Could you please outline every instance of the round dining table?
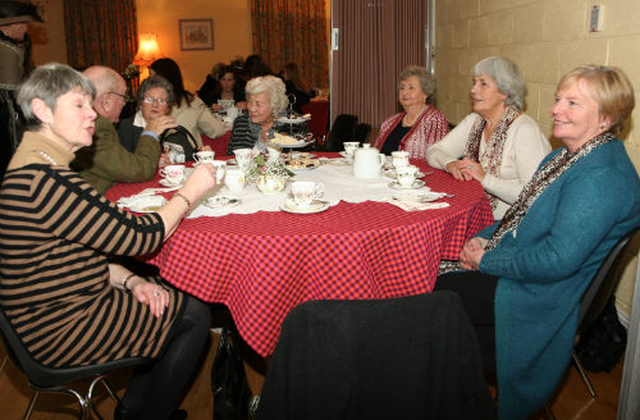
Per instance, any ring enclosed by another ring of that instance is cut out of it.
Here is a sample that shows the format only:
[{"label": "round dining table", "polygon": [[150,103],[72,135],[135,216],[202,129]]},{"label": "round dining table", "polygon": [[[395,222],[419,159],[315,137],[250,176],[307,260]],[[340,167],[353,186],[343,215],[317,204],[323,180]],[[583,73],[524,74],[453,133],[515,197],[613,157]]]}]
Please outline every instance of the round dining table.
[{"label": "round dining table", "polygon": [[[366,201],[358,203],[341,202],[318,214],[293,214],[280,211],[260,211],[250,214],[230,214],[219,217],[186,218],[156,253],[145,257],[146,261],[158,267],[163,278],[176,287],[206,302],[219,303],[227,306],[243,339],[261,356],[270,356],[274,351],[283,321],[290,309],[305,301],[323,299],[380,299],[427,293],[433,289],[441,259],[457,259],[465,240],[494,222],[488,198],[481,185],[475,181],[457,181],[445,172],[431,168],[423,161],[411,161],[425,173],[425,182],[433,191],[444,191],[455,196],[446,199],[449,207],[417,211],[406,211],[387,202]],[[153,180],[141,183],[117,184],[105,194],[110,201],[135,194],[146,188],[158,187],[160,178],[156,176]]]}]

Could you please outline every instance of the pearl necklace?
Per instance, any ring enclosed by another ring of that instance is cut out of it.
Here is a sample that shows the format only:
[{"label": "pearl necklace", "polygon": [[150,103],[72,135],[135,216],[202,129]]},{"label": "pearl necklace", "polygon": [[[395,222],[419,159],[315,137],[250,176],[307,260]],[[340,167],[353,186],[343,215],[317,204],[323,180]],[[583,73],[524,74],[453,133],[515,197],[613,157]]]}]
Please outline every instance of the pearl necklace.
[{"label": "pearl necklace", "polygon": [[407,121],[407,117],[409,116],[408,112],[403,118],[403,122],[402,120],[404,126],[412,127],[420,118],[427,108],[427,106],[425,105],[419,114],[413,119],[412,123],[409,124]]},{"label": "pearl necklace", "polygon": [[54,166],[56,166],[58,165],[53,158],[48,155],[48,154],[41,150],[36,151],[46,160]]}]

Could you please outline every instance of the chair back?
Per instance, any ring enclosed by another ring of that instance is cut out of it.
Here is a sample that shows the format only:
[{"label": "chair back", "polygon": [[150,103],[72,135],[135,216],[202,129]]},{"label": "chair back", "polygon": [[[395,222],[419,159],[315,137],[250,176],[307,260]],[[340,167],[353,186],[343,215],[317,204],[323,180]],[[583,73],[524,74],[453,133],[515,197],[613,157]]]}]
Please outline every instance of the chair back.
[{"label": "chair back", "polygon": [[337,152],[343,150],[343,142],[354,139],[355,129],[358,123],[358,117],[354,115],[344,114],[339,114],[336,118],[331,128],[328,139],[322,149],[323,151],[332,152]]},{"label": "chair back", "polygon": [[3,309],[0,307],[0,327],[7,351],[9,355],[17,366],[25,373],[32,385],[43,388],[55,386],[86,378],[91,376],[105,373],[117,369],[140,364],[147,363],[149,360],[142,358],[131,358],[108,362],[103,364],[65,368],[53,368],[45,366],[39,363],[30,355],[12,326],[6,317]]},{"label": "chair back", "polygon": [[459,296],[449,290],[435,293],[384,299],[358,300],[322,300],[302,303],[290,311],[284,321],[280,338],[269,365],[256,417],[263,420],[389,418],[480,419],[495,418],[493,403],[485,382],[480,351],[474,332]]},{"label": "chair back", "polygon": [[366,143],[368,143],[370,134],[372,129],[371,125],[366,123],[359,123],[355,128],[354,136],[355,140],[359,141],[361,144]]},{"label": "chair back", "polygon": [[578,334],[587,329],[600,315],[604,309],[611,295],[615,289],[620,279],[618,276],[614,276],[610,270],[631,238],[637,231],[638,231],[637,227],[622,237],[611,250],[596,273],[592,281],[582,297],[579,312]]}]

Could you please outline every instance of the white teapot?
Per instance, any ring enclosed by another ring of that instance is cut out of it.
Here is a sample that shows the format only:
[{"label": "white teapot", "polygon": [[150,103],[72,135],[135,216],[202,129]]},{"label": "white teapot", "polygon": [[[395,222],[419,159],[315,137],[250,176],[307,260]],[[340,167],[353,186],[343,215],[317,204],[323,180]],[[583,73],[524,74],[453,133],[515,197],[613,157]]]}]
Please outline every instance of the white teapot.
[{"label": "white teapot", "polygon": [[359,148],[354,151],[353,166],[353,173],[356,178],[376,178],[380,176],[381,170],[385,162],[385,156],[379,152],[376,148]]}]

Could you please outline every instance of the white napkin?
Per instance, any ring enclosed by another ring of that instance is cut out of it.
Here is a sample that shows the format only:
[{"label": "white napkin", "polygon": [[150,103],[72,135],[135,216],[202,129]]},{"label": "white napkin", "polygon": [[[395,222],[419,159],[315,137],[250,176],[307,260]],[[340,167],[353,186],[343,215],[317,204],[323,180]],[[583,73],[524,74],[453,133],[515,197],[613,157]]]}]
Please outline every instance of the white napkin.
[{"label": "white napkin", "polygon": [[141,198],[151,196],[161,192],[169,192],[177,190],[182,186],[180,184],[179,186],[166,188],[148,188],[134,195],[126,197],[122,197],[118,199],[117,204],[121,207],[128,207],[130,206]]},{"label": "white napkin", "polygon": [[390,198],[388,201],[389,203],[398,207],[406,211],[418,211],[436,209],[440,209],[444,208],[449,207],[449,203],[445,202],[429,202],[423,203],[404,201],[398,200],[394,198]]}]

